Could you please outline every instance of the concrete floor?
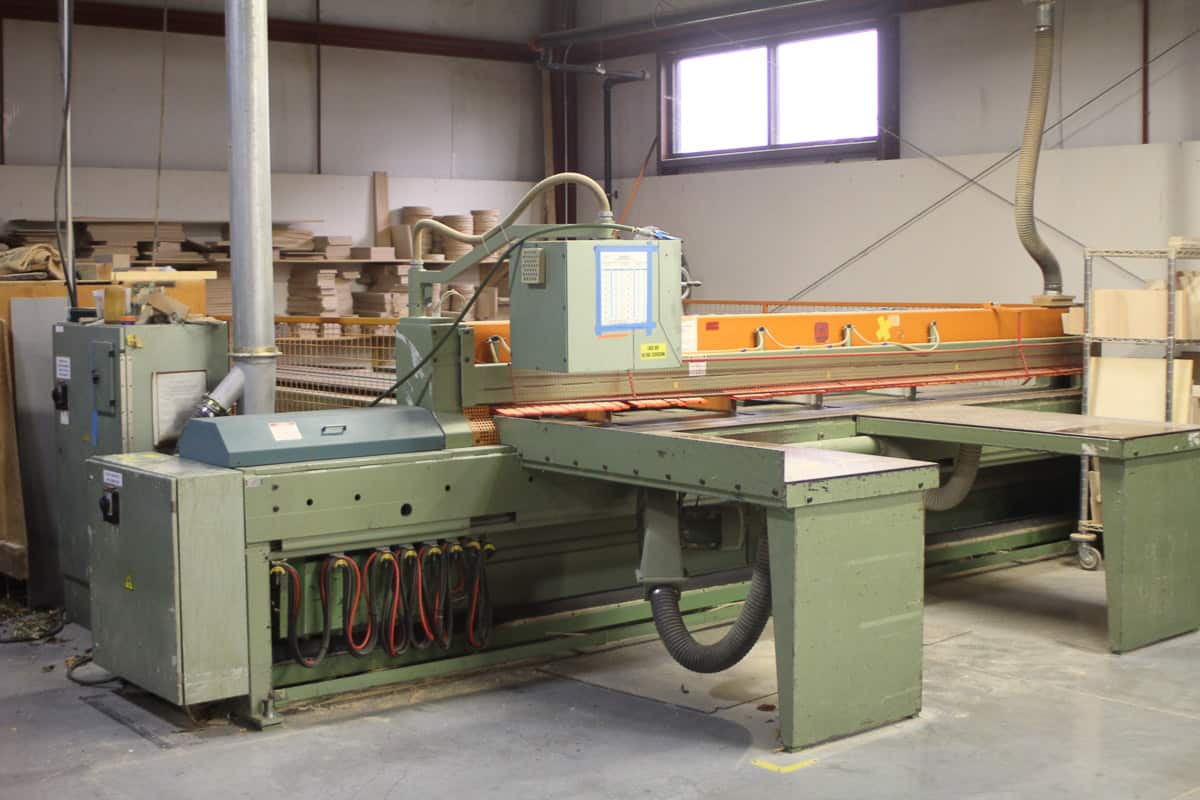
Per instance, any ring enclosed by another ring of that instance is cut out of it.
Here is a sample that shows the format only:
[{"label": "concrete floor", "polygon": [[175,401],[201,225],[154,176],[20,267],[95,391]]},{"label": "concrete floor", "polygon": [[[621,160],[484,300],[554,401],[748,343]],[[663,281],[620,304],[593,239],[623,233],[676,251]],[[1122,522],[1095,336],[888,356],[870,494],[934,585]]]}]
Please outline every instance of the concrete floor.
[{"label": "concrete floor", "polygon": [[775,753],[773,645],[768,636],[738,668],[715,676],[698,676],[675,666],[653,640],[484,676],[328,703],[289,714],[283,727],[255,734],[224,722],[190,730],[188,720],[135,692],[76,687],[63,678],[63,658],[89,645],[85,633],[68,627],[65,643],[0,646],[0,798],[222,798],[413,797],[628,798],[752,797],[873,798],[1200,798],[1200,635],[1191,634],[1119,658],[1106,653],[1102,574],[1081,572],[1069,562],[1046,562],[935,584],[927,592],[924,711],[914,720],[796,754]]}]

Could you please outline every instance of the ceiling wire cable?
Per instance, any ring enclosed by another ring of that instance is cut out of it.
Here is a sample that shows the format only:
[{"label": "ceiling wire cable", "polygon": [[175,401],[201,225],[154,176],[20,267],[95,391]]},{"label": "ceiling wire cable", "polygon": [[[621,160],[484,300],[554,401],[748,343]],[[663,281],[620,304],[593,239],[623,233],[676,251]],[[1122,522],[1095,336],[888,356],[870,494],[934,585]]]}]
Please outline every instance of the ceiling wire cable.
[{"label": "ceiling wire cable", "polygon": [[53,213],[56,241],[60,260],[63,264],[70,308],[74,309],[78,306],[76,281],[73,266],[75,260],[64,252],[62,225],[60,223],[60,196],[65,168],[67,143],[71,104],[73,49],[73,40],[69,35],[69,26],[73,24],[74,0],[69,0],[67,13],[63,24],[68,26],[67,43],[61,61],[64,65],[64,74],[63,79],[65,86],[62,109],[61,130],[53,194]]},{"label": "ceiling wire cable", "polygon": [[632,186],[630,193],[625,202],[620,216],[618,220],[619,224],[625,224],[635,198],[646,175],[649,163],[659,143],[660,135],[656,133],[652,140],[641,166],[639,173]]},{"label": "ceiling wire cable", "polygon": [[[884,126],[880,126],[880,130],[916,151],[924,157],[929,159],[967,181],[971,184],[1012,207],[1016,202],[994,190],[975,178],[960,170],[944,159],[926,150],[900,134],[893,131]],[[1082,248],[1088,247],[1085,243],[1058,227],[1039,217],[1035,217],[1038,223],[1065,238],[1074,244]],[[1108,257],[1101,257],[1101,259],[1127,275],[1142,283],[1145,279]]]},{"label": "ceiling wire cable", "polygon": [[[1020,148],[1016,148],[990,164],[981,171],[884,234],[789,297],[784,302],[793,301],[808,294],[862,259],[963,192],[968,188],[1008,163],[1020,153]],[[1142,70],[1162,58],[1199,34],[1200,28],[1195,28],[1137,68],[1127,73],[1044,129],[1044,133],[1052,132],[1117,88],[1126,81],[1140,74]],[[783,306],[776,306],[775,311]]]},{"label": "ceiling wire cable", "polygon": [[167,76],[167,51],[169,0],[164,0],[162,10],[160,73],[159,114],[154,203],[153,231],[150,267],[156,267],[159,244],[161,186],[162,178],[165,125],[166,80]]}]

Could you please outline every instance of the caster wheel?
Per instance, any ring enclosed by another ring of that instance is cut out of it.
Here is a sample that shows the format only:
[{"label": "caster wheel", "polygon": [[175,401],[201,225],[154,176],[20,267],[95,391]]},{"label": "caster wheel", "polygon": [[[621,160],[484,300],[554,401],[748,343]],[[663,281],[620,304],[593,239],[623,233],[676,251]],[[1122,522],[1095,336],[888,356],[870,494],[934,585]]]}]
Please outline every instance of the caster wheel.
[{"label": "caster wheel", "polygon": [[1085,570],[1090,571],[1094,571],[1098,569],[1102,562],[1102,557],[1100,551],[1096,548],[1089,544],[1084,543],[1079,545],[1078,552],[1078,558],[1080,567]]}]

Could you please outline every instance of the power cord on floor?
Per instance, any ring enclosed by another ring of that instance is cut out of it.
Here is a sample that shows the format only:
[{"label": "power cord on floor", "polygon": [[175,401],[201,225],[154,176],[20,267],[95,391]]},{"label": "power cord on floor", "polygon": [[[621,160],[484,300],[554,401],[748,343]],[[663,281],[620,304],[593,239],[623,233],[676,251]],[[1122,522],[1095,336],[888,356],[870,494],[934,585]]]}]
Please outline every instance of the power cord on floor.
[{"label": "power cord on floor", "polygon": [[76,676],[75,673],[80,667],[94,663],[91,653],[82,656],[68,667],[66,674],[67,678],[78,685],[87,686],[98,686],[114,682],[120,682],[122,679],[115,675],[108,675],[104,677],[90,678]]}]

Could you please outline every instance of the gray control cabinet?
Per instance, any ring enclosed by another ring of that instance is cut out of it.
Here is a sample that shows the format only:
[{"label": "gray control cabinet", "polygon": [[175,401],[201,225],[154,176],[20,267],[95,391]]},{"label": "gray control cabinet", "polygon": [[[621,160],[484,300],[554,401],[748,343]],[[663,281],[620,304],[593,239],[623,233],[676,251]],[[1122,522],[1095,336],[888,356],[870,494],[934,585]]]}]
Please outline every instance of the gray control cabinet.
[{"label": "gray control cabinet", "polygon": [[538,242],[523,247],[511,292],[511,344],[514,368],[564,373],[581,373],[678,368],[681,364],[681,242],[677,240],[582,240]]},{"label": "gray control cabinet", "polygon": [[239,471],[213,467],[158,453],[127,453],[86,461],[88,522],[93,533],[91,583],[94,660],[100,666],[179,706],[245,695],[249,687],[246,594],[243,475]]},{"label": "gray control cabinet", "polygon": [[63,575],[65,612],[71,621],[89,627],[89,538],[87,524],[93,502],[79,496],[87,481],[85,461],[91,456],[136,451],[172,451],[181,426],[202,394],[215,386],[228,370],[228,336],[226,324],[129,325],[60,323],[53,326],[54,394],[45,401],[54,405],[55,448],[58,490],[64,497],[54,510],[60,569]]}]

